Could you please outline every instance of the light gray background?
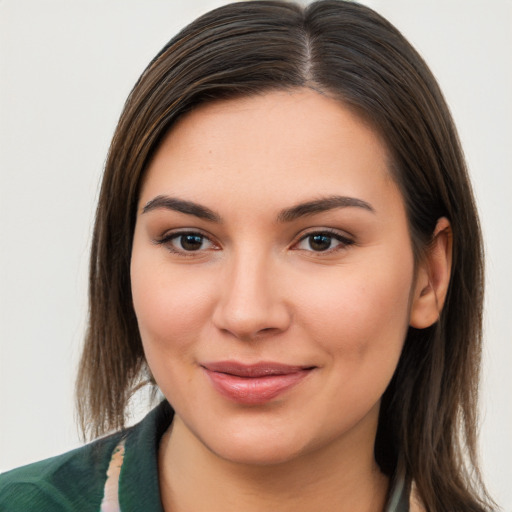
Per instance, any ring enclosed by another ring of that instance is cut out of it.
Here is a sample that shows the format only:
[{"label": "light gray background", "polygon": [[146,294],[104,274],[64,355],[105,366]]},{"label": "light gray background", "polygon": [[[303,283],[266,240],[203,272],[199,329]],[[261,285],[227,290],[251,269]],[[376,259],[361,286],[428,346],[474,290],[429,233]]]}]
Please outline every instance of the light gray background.
[{"label": "light gray background", "polygon": [[[6,469],[65,451],[79,444],[73,417],[73,383],[86,314],[86,282],[89,243],[98,185],[108,145],[125,98],[145,65],[175,32],[202,12],[227,2],[211,0],[0,0],[0,469]],[[422,53],[440,81],[458,125],[471,170],[486,239],[488,285],[484,371],[482,386],[482,420],[481,451],[485,476],[493,494],[506,511],[512,511],[512,357],[511,300],[512,144],[512,0],[433,0],[419,2],[410,0],[369,0],[364,2],[389,18]]]}]

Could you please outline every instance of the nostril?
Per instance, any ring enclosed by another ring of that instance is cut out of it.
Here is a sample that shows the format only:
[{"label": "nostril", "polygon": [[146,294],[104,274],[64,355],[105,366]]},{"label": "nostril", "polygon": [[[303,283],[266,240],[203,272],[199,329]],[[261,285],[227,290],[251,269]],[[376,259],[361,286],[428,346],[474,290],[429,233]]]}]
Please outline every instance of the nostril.
[{"label": "nostril", "polygon": [[269,327],[258,329],[257,328],[253,330],[240,328],[240,326],[231,326],[229,327],[224,327],[219,330],[223,331],[226,335],[230,335],[242,341],[252,342],[259,341],[271,338],[279,335],[287,329],[285,328],[283,329],[279,327]]},{"label": "nostril", "polygon": [[264,328],[258,331],[254,337],[257,338],[261,338],[279,334],[282,330],[276,327],[267,327],[269,328]]}]

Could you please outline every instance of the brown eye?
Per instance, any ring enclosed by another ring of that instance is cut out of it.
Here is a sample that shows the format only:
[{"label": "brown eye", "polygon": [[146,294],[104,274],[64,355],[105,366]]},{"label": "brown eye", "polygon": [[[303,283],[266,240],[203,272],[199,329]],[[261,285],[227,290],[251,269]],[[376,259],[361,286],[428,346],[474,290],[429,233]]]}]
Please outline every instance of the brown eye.
[{"label": "brown eye", "polygon": [[185,255],[193,253],[197,253],[218,248],[208,237],[198,232],[181,232],[170,233],[155,242],[164,246],[173,253]]},{"label": "brown eye", "polygon": [[184,234],[178,236],[176,240],[183,250],[188,251],[196,251],[201,249],[204,241],[204,237],[200,235],[196,234]]},{"label": "brown eye", "polygon": [[331,236],[324,234],[316,234],[308,237],[308,243],[310,248],[315,251],[325,251],[331,248],[333,240]]},{"label": "brown eye", "polygon": [[352,245],[354,242],[348,238],[336,232],[323,231],[321,232],[314,232],[308,234],[301,239],[295,247],[298,249],[317,253],[334,251],[339,249],[343,249],[350,245]]}]

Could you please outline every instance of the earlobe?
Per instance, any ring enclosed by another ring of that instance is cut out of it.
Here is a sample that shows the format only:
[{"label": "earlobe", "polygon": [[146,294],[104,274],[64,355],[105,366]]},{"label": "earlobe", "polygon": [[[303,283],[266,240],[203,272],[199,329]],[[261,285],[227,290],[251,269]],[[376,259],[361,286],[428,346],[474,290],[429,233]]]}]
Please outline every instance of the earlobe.
[{"label": "earlobe", "polygon": [[445,301],[451,274],[452,250],[452,234],[450,222],[443,216],[438,221],[434,233],[432,242],[427,251],[425,258],[418,266],[410,313],[410,326],[421,329],[431,326],[438,320]]}]

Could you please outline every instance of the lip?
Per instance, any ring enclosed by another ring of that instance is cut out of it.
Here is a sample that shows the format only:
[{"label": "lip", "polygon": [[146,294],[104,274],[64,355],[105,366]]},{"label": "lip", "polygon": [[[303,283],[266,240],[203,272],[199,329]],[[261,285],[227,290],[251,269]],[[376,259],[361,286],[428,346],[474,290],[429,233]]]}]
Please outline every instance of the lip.
[{"label": "lip", "polygon": [[263,404],[272,400],[297,385],[311,373],[315,367],[311,366],[290,365],[273,362],[260,362],[256,364],[245,364],[233,361],[221,361],[201,364],[202,368],[208,376],[213,386],[220,394],[234,402],[250,405]]}]

